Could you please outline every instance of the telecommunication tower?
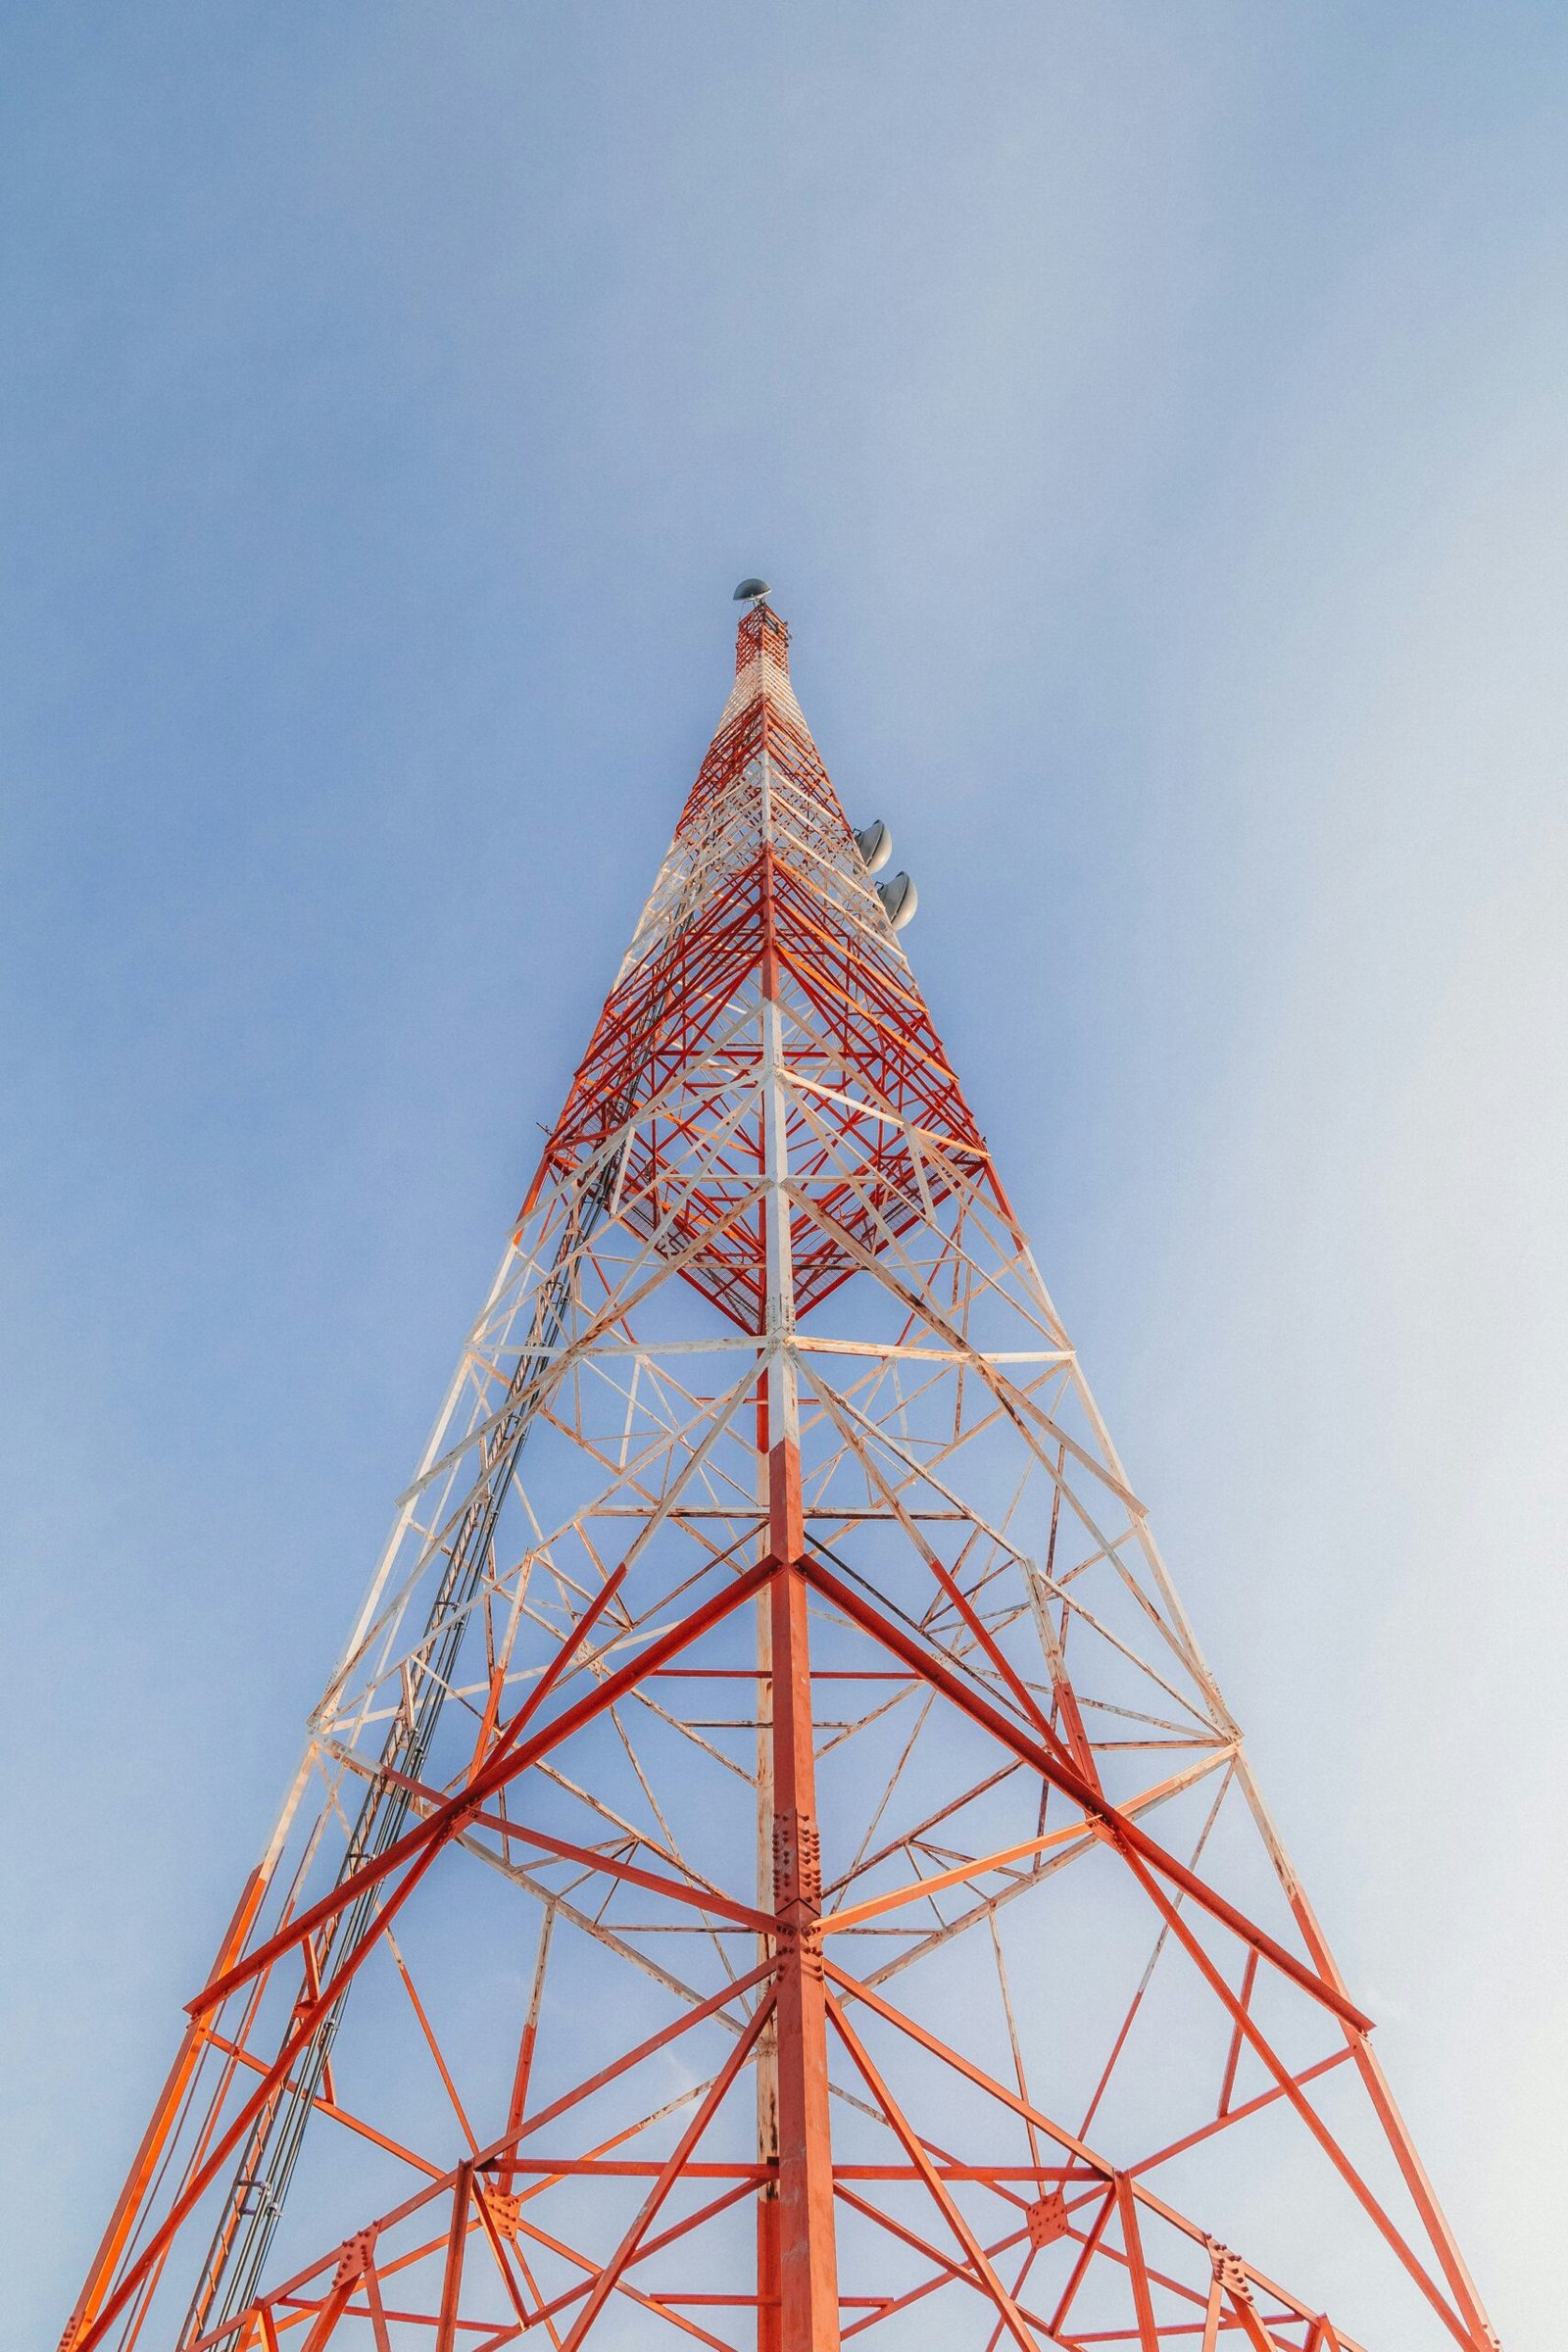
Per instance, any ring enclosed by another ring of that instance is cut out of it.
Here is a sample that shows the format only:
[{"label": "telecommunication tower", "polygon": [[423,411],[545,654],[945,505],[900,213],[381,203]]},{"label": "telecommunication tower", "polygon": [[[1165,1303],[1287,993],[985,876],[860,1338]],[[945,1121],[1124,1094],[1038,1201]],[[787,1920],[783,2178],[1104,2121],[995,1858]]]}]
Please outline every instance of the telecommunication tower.
[{"label": "telecommunication tower", "polygon": [[805,2352],[874,2346],[1315,2352],[1429,2344],[1494,2352],[1495,2340],[1340,1972],[1256,1791],[1237,1727],[1202,1657],[899,941],[913,884],[880,883],[887,827],[852,831],[791,689],[787,626],[749,580],[732,692],[340,1660],[325,1687],[276,1830],[240,1894],[63,2338],[63,2352],[497,2352],[509,2344]]}]

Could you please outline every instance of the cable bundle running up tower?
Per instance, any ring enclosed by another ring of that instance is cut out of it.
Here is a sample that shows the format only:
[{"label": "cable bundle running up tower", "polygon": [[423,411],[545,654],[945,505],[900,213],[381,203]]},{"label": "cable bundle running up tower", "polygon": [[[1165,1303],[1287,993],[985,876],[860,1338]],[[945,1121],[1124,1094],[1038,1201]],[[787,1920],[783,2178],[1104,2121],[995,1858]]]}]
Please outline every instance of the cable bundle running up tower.
[{"label": "cable bundle running up tower", "polygon": [[1202,1658],[898,939],[913,891],[878,883],[886,827],[853,832],[794,698],[785,626],[753,580],[731,695],[336,1671],[271,1841],[242,1891],[63,2340],[63,2352],[499,2352],[508,2345],[833,2352],[837,2346],[1297,2352],[1496,2344],[1368,2038],[1251,1781],[1239,1731]]}]

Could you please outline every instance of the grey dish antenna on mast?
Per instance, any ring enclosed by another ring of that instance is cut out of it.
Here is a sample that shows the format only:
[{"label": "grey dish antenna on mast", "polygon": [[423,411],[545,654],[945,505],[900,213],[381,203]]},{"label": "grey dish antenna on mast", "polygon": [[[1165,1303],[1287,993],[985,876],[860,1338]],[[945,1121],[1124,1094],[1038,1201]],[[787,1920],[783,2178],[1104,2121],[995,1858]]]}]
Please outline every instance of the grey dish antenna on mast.
[{"label": "grey dish antenna on mast", "polygon": [[758,577],[749,577],[742,580],[733,592],[734,601],[760,600],[769,594],[769,583]]},{"label": "grey dish antenna on mast", "polygon": [[855,840],[857,849],[862,862],[870,874],[877,874],[887,865],[892,854],[892,835],[885,822],[879,819],[856,833]]}]

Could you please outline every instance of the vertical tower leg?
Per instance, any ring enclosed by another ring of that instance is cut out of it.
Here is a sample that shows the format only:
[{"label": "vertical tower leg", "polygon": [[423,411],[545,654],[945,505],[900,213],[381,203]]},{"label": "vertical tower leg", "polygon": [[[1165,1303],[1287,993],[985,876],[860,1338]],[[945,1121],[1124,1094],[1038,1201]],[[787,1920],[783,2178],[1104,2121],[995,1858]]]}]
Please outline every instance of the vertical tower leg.
[{"label": "vertical tower leg", "polygon": [[[838,2352],[840,2338],[820,1916],[821,1887],[806,1584],[799,1565],[805,1546],[796,1366],[787,1100],[773,925],[770,796],[764,760],[762,1056],[766,1370],[760,1446],[766,1443],[766,1542],[775,1565],[769,1594],[773,1902],[777,1960],[776,2067],[778,2324],[770,2352]],[[759,2237],[760,2278],[771,2256]],[[760,2352],[769,2340],[760,2326]]]},{"label": "vertical tower leg", "polygon": [[[757,1820],[756,1897],[759,1910],[771,1912],[774,1904],[774,1792],[772,1743],[772,1594],[765,1589],[757,1599]],[[778,2186],[775,2176],[760,2190],[757,2207],[757,2352],[780,2352]],[[758,2043],[755,2066],[757,2093],[757,2151],[759,2163],[776,2169],[779,2153],[777,2034],[776,2020],[769,2019]],[[766,1393],[759,1401],[759,1455],[762,1506],[767,1507]],[[765,1964],[771,1957],[770,1939],[759,1936],[758,1961]]]},{"label": "vertical tower leg", "polygon": [[775,1908],[779,1961],[777,2026],[779,2189],[778,2199],[779,2352],[838,2352],[839,2328],[824,1993],[820,1936],[820,1865],[815,1811],[806,1585],[797,1567],[784,1564],[775,1573],[772,1592]]},{"label": "vertical tower leg", "polygon": [[781,2326],[779,2261],[779,2201],[776,2187],[769,2187],[760,2194],[757,2210],[757,2242],[758,2352],[780,2352]]}]

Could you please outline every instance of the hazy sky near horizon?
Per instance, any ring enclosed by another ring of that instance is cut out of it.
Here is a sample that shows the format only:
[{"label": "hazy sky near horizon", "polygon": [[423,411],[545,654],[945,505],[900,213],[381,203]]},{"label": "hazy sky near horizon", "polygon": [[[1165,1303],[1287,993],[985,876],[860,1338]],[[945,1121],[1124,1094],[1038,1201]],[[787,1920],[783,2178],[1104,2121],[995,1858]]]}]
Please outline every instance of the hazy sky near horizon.
[{"label": "hazy sky near horizon", "polygon": [[795,685],[852,815],[887,817],[923,896],[907,947],[1298,1861],[1511,2352],[1554,2345],[1568,2162],[1564,1683],[1568,912],[1568,12],[1548,5],[955,5],[548,7],[535,0],[0,11],[0,607],[8,682],[0,713],[0,1319],[9,1688],[0,1952],[5,2045],[0,2334],[52,2344],[238,1880],[262,1842],[320,1686],[729,684],[734,580],[760,568],[795,632]]}]

